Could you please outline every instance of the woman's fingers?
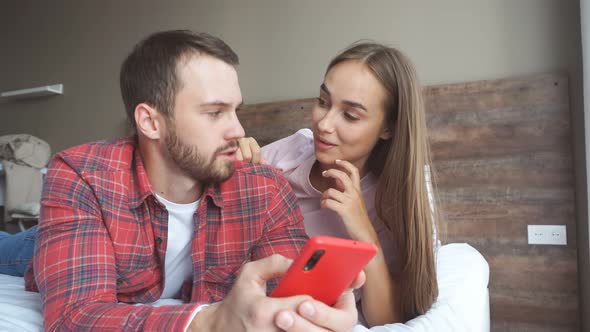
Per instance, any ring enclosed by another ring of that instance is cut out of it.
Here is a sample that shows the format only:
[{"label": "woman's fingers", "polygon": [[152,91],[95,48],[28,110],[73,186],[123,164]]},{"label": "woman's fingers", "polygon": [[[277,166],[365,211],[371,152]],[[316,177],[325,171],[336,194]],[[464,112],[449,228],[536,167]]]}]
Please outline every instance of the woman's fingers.
[{"label": "woman's fingers", "polygon": [[342,203],[346,200],[346,197],[344,193],[338,190],[333,188],[329,188],[322,194],[322,198],[320,199],[324,200],[331,199],[336,201]]},{"label": "woman's fingers", "polygon": [[261,151],[260,147],[255,139],[251,137],[244,137],[238,139],[238,147],[236,158],[245,162],[251,162],[249,163],[259,164],[262,162]]},{"label": "woman's fingers", "polygon": [[360,176],[358,168],[351,163],[347,161],[343,160],[337,160],[336,159],[335,164],[345,170],[348,174],[352,181],[356,186],[360,188]]},{"label": "woman's fingers", "polygon": [[353,183],[351,179],[348,174],[343,171],[336,169],[330,169],[323,172],[322,171],[322,176],[331,178],[335,179],[341,188],[339,188],[343,191],[347,191],[354,187]]}]

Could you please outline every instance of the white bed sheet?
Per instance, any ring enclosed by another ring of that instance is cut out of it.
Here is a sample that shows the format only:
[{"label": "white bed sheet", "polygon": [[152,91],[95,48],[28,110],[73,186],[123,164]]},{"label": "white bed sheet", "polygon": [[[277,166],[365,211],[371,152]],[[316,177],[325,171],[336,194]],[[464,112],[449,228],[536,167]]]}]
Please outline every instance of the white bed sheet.
[{"label": "white bed sheet", "polygon": [[[427,313],[404,324],[390,324],[369,329],[359,325],[355,327],[354,332],[423,332],[428,331],[447,332],[486,332],[490,331],[489,310],[489,296],[488,292],[489,270],[488,264],[478,251],[466,244],[448,244],[441,247],[437,254],[437,269],[439,288],[439,297],[434,305]],[[40,297],[37,293],[25,292],[24,287],[24,279],[0,274],[0,331],[42,331],[42,319]],[[168,301],[160,304],[172,304]]]}]

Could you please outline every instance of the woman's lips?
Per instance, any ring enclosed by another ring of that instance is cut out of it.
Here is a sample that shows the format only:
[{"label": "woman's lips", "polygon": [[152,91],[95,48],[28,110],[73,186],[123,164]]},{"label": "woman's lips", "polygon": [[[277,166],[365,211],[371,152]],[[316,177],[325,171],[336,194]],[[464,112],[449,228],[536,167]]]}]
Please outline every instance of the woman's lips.
[{"label": "woman's lips", "polygon": [[315,140],[316,146],[316,148],[322,151],[328,151],[338,145],[334,144],[333,144],[321,138],[317,137]]}]

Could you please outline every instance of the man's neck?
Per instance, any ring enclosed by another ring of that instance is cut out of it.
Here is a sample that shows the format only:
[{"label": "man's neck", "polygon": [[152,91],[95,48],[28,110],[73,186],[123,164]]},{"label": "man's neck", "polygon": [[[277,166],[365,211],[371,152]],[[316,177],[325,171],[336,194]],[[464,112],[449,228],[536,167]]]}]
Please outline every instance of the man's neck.
[{"label": "man's neck", "polygon": [[169,158],[165,158],[159,150],[158,146],[154,144],[139,144],[139,148],[147,175],[154,190],[157,194],[174,203],[185,204],[194,202],[200,198],[203,190],[203,184],[195,180],[186,174],[175,165]]}]

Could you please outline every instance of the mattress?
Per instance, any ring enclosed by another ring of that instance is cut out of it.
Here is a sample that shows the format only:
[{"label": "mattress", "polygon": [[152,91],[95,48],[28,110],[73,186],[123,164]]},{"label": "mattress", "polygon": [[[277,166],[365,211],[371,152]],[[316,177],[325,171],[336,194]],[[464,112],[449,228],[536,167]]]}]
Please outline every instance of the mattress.
[{"label": "mattress", "polygon": [[[451,332],[486,332],[490,330],[488,285],[489,277],[489,271],[488,264],[478,251],[466,244],[448,244],[441,247],[437,253],[437,274],[439,286],[439,296],[435,304],[427,313],[404,324],[390,324],[369,329],[358,324],[353,331],[358,332],[366,331],[377,332],[420,332],[424,331]],[[0,331],[42,331],[42,319],[40,298],[39,294],[24,291],[24,278],[0,275]],[[172,300],[164,300],[155,304],[171,304]]]}]

